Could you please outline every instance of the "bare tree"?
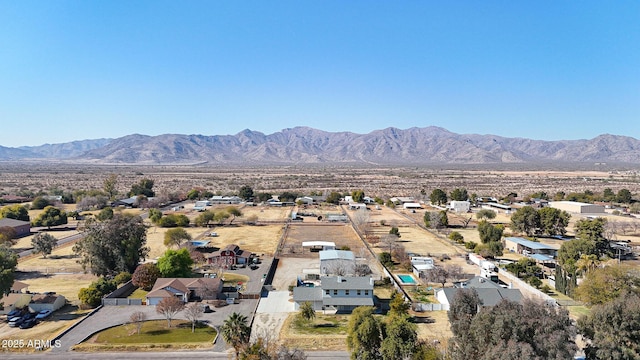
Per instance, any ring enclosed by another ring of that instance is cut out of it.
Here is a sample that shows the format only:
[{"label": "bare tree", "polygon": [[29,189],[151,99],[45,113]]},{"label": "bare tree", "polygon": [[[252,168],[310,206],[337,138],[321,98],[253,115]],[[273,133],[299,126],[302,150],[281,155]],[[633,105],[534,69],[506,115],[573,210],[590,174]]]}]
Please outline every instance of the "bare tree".
[{"label": "bare tree", "polygon": [[355,226],[356,226],[364,233],[366,232],[366,228],[369,226],[369,222],[370,218],[369,210],[365,209],[360,209],[354,213],[352,217],[352,220]]},{"label": "bare tree", "polygon": [[168,327],[171,328],[171,321],[175,315],[183,309],[185,305],[181,300],[174,296],[162,299],[156,306],[156,313],[164,315],[168,322]]},{"label": "bare tree", "polygon": [[198,321],[204,312],[204,308],[202,304],[193,302],[187,305],[184,310],[184,313],[187,320],[191,321],[192,325],[192,333],[195,332],[195,326]]},{"label": "bare tree", "polygon": [[141,328],[143,323],[146,319],[147,317],[145,313],[141,311],[136,311],[131,314],[129,319],[132,324],[133,322],[136,326],[137,334],[140,334]]},{"label": "bare tree", "polygon": [[442,284],[443,289],[449,277],[449,274],[446,268],[442,266],[435,266],[434,268],[427,271],[425,275],[426,275],[426,280],[429,282]]},{"label": "bare tree", "polygon": [[392,253],[395,248],[397,247],[397,243],[399,238],[397,235],[393,234],[385,234],[381,239],[381,241],[384,247],[387,248],[389,253]]},{"label": "bare tree", "polygon": [[339,276],[345,276],[351,274],[353,274],[354,270],[354,265],[352,261],[344,260],[333,260],[327,264],[325,270],[326,274],[334,275]]},{"label": "bare tree", "polygon": [[360,277],[368,275],[372,273],[371,269],[370,269],[369,265],[365,264],[356,264],[354,268],[354,275]]}]

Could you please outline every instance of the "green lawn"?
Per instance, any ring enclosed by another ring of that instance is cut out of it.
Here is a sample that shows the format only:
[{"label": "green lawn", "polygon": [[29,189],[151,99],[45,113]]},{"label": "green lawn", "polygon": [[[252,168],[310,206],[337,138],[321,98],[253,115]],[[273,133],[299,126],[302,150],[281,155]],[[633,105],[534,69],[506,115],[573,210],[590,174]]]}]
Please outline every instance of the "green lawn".
[{"label": "green lawn", "polygon": [[245,283],[249,281],[249,277],[245,275],[233,273],[223,273],[222,278],[224,279],[224,283],[236,283],[240,282]]},{"label": "green lawn", "polygon": [[316,318],[311,323],[307,324],[303,321],[295,321],[298,319],[294,319],[291,324],[292,328],[295,333],[307,335],[347,335],[347,324],[350,316],[340,315],[324,315],[316,314]]},{"label": "green lawn", "polygon": [[135,325],[131,324],[123,325],[101,331],[96,337],[96,343],[107,344],[161,344],[184,343],[195,343],[212,342],[216,334],[216,330],[204,324],[199,324],[196,326],[195,333],[191,333],[191,323],[183,320],[172,320],[172,328],[167,328],[167,320],[154,320],[144,322],[142,326],[140,334],[137,334]]},{"label": "green lawn", "polygon": [[134,299],[140,299],[145,300],[148,292],[140,288],[137,288],[129,297],[129,298]]}]

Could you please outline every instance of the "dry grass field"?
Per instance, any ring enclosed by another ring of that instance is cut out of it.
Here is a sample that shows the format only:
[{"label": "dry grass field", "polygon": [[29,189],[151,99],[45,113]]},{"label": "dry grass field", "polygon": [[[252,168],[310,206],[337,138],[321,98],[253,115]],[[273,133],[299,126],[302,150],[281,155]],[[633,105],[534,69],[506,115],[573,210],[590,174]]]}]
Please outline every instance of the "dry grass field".
[{"label": "dry grass field", "polygon": [[271,257],[275,251],[279,240],[282,233],[283,225],[276,224],[274,225],[265,225],[249,226],[251,225],[214,227],[206,230],[209,232],[214,231],[219,235],[216,237],[205,237],[201,239],[210,241],[209,246],[214,246],[220,248],[230,244],[235,244],[244,249],[260,254],[264,254]]}]

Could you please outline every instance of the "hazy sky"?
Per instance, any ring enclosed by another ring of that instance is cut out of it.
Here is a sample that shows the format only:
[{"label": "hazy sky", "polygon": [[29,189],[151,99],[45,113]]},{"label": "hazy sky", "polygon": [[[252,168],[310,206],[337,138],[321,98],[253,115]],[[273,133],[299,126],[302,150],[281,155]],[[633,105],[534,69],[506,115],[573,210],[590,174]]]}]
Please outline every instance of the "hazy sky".
[{"label": "hazy sky", "polygon": [[290,1],[50,1],[0,0],[0,146],[36,145],[106,137],[118,137],[134,133],[153,135],[168,133],[216,135],[234,134],[246,128],[269,134],[288,127],[307,126],[323,130],[365,133],[377,129],[440,126],[457,133],[474,133],[540,139],[568,139],[591,138],[603,133],[640,137],[640,1]]}]

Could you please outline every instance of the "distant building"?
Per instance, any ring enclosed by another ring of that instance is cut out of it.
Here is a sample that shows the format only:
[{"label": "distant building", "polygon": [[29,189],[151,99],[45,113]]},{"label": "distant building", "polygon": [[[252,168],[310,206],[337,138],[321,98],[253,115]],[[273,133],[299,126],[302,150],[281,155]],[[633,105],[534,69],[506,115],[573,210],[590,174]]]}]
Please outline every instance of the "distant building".
[{"label": "distant building", "polygon": [[583,214],[605,214],[605,207],[601,205],[570,201],[553,201],[549,203],[549,207],[554,208],[572,213]]},{"label": "distant building", "polygon": [[469,212],[470,208],[470,202],[468,201],[457,201],[453,200],[455,201],[451,201],[448,208],[457,213],[465,213]]},{"label": "distant building", "polygon": [[417,209],[422,209],[422,205],[418,203],[412,202],[408,202],[403,204],[403,209],[407,210],[412,209],[410,210]]},{"label": "distant building", "polygon": [[209,200],[210,204],[238,204],[242,202],[242,198],[241,198],[237,196],[212,196]]},{"label": "distant building", "polygon": [[18,220],[7,218],[2,218],[0,221],[0,227],[9,227],[13,229],[16,233],[16,237],[21,237],[30,235],[30,222],[26,221]]},{"label": "distant building", "polygon": [[531,241],[523,238],[515,237],[506,237],[504,240],[504,246],[505,250],[527,256],[531,257],[540,262],[554,262],[555,257],[557,256],[558,246],[555,247],[538,242]]}]

